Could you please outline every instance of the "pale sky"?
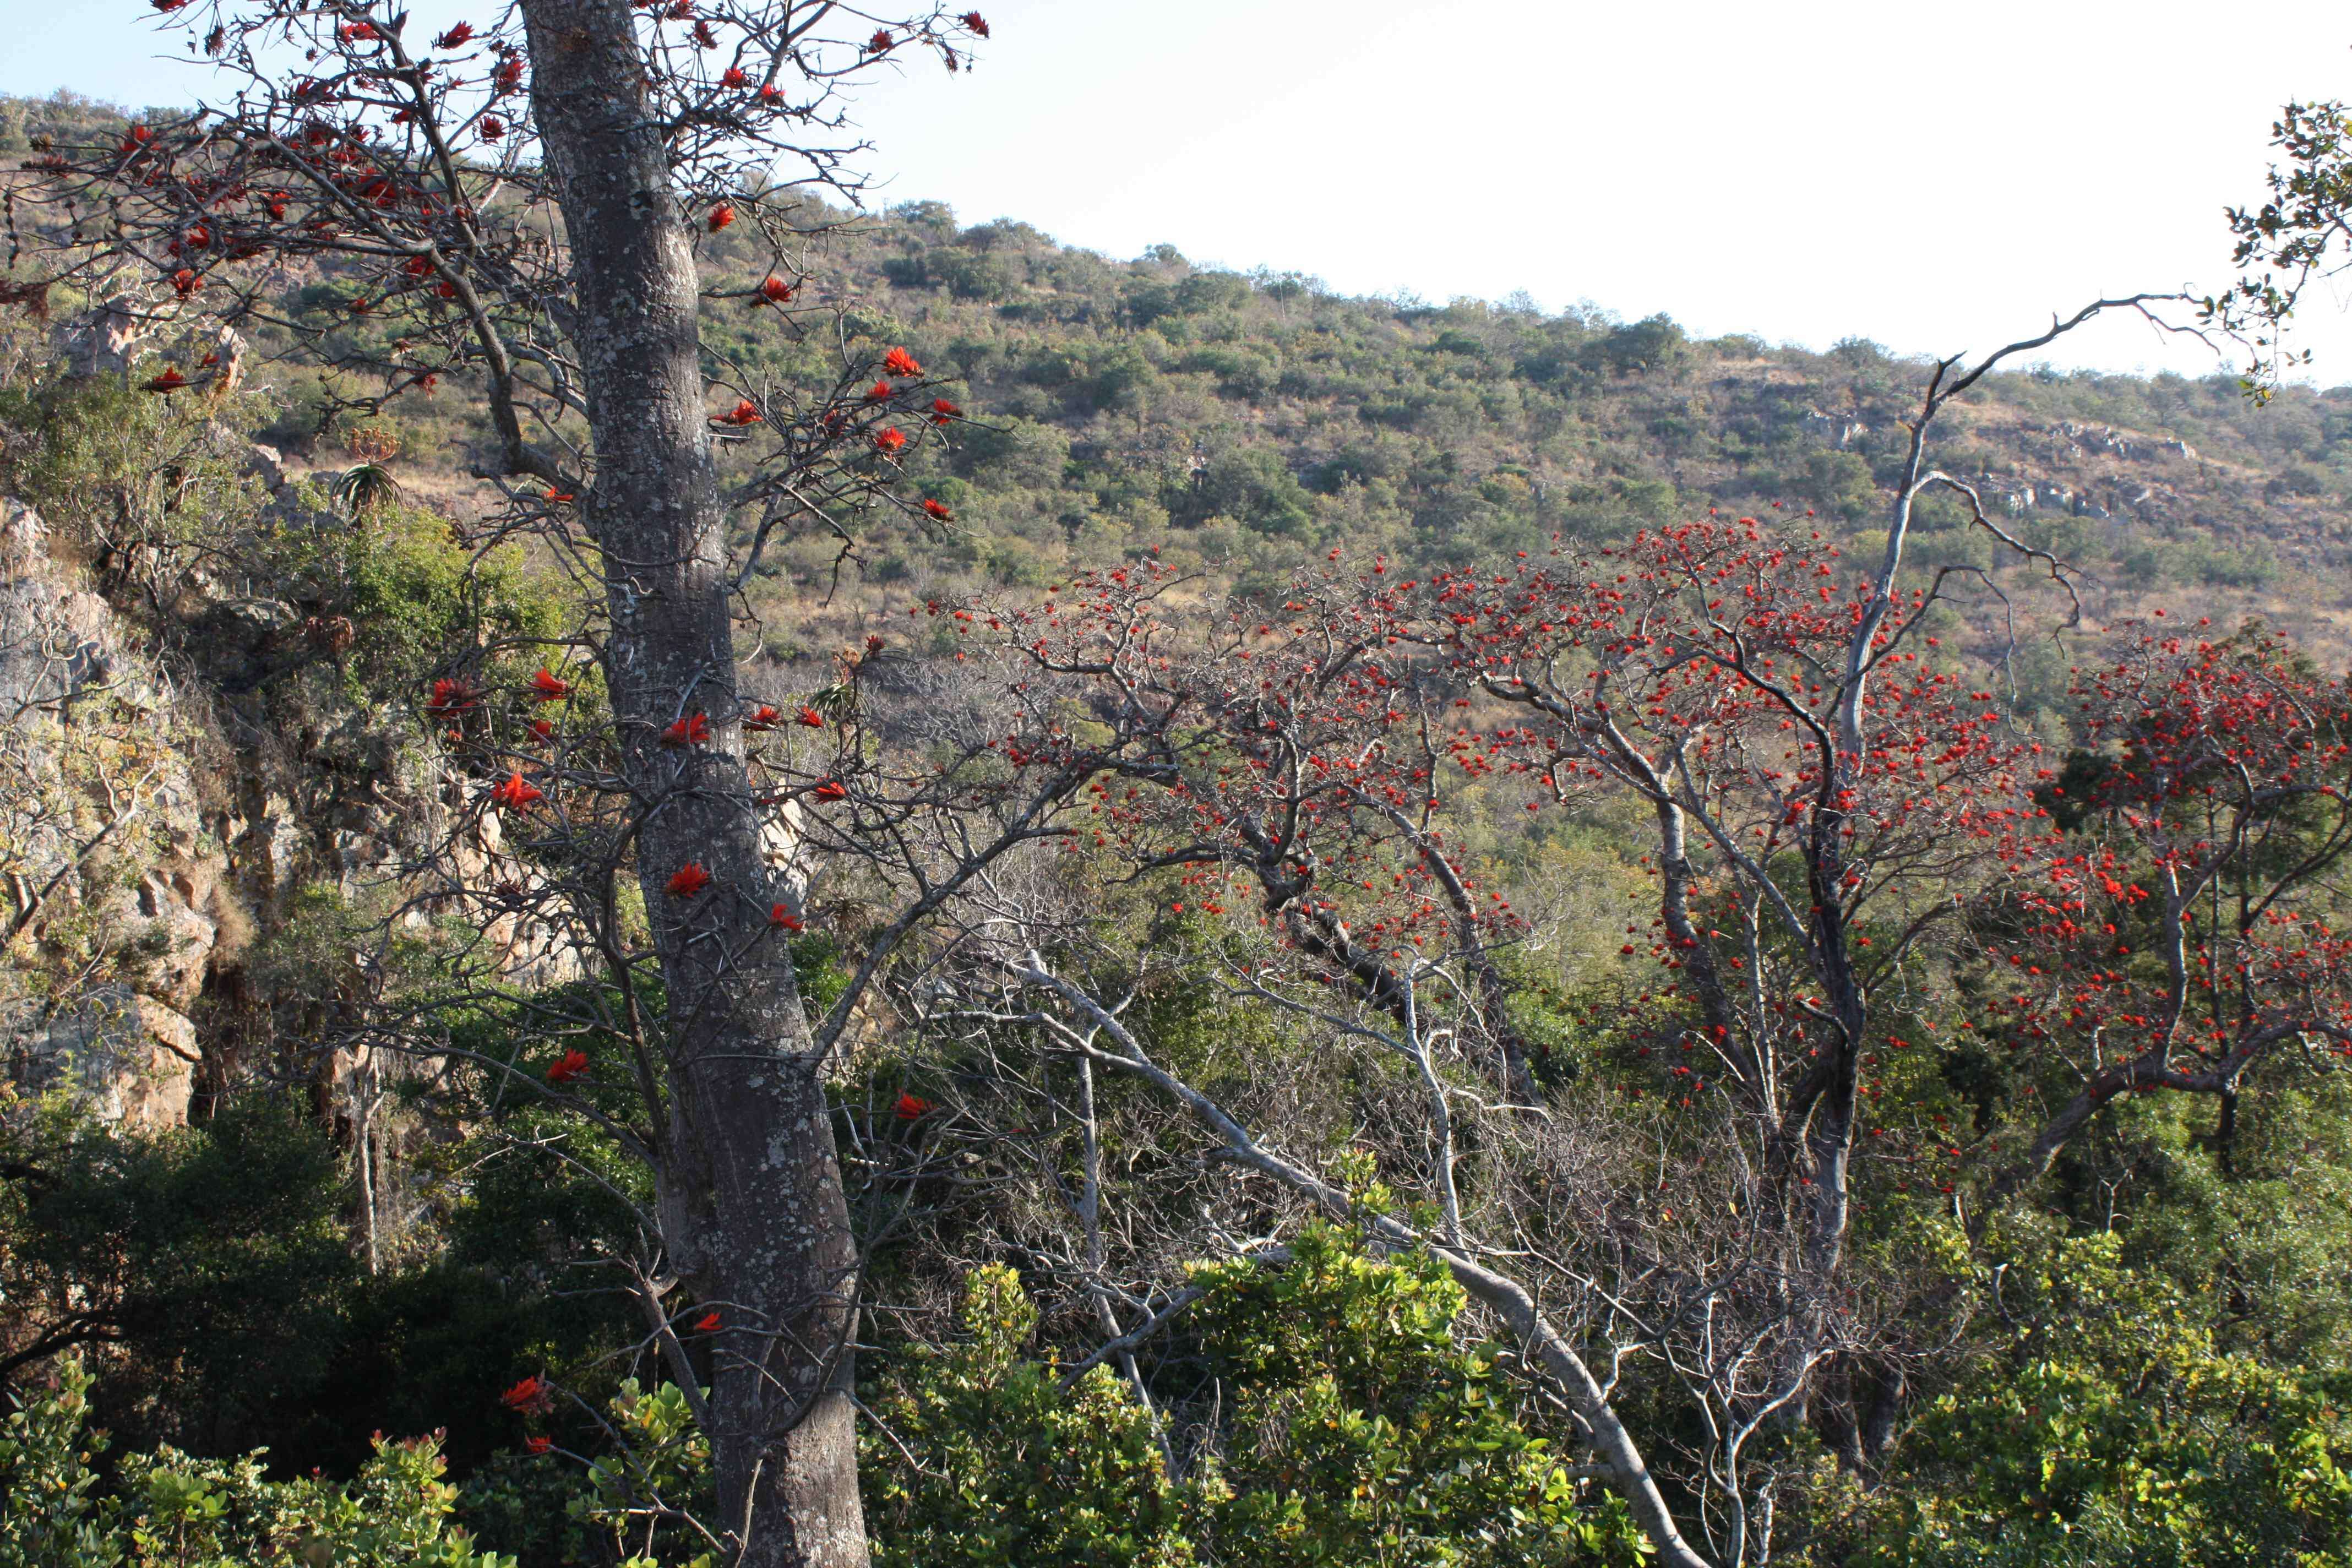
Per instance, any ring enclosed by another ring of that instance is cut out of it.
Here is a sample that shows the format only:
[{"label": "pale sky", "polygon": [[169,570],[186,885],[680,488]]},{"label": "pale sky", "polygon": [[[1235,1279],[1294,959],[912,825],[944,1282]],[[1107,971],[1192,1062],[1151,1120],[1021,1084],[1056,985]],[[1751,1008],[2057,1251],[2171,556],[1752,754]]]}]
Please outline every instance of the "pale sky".
[{"label": "pale sky", "polygon": [[[2265,7],[2258,35],[2220,28],[2210,3],[2014,0],[1914,8],[1835,0],[1670,5],[1491,0],[980,0],[995,34],[973,72],[950,78],[929,60],[863,92],[856,110],[887,202],[941,199],[969,223],[1006,216],[1118,258],[1166,241],[1197,261],[1312,273],[1343,292],[1499,299],[1523,289],[1549,310],[1585,300],[1630,319],[1663,310],[1703,336],[1736,331],[1818,348],[1858,335],[1906,353],[1983,350],[2102,293],[2221,286],[2230,275],[2221,206],[2258,199],[2271,119],[2288,98],[2352,97],[2352,22],[2340,8],[2287,0]],[[145,0],[0,0],[0,90],[40,95],[59,87],[135,104],[185,100],[201,72],[157,54]],[[2119,321],[2046,356],[2060,363],[2205,372],[2212,358]],[[2341,291],[2309,305],[2301,337],[2319,353],[2315,380],[2352,383],[2352,318]],[[414,0],[415,26],[490,13],[495,0]]]}]

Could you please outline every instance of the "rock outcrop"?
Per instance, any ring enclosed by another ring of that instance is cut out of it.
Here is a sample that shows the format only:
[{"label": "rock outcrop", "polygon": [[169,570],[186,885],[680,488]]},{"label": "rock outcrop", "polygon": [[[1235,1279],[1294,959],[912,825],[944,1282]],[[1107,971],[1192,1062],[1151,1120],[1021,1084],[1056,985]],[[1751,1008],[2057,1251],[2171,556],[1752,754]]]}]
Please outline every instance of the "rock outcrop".
[{"label": "rock outcrop", "polygon": [[0,972],[0,1042],[8,1079],[26,1093],[68,1086],[100,1117],[139,1126],[184,1120],[198,1058],[192,1012],[226,926],[241,928],[225,910],[226,857],[205,826],[196,775],[187,752],[172,742],[172,689],[99,595],[79,589],[47,552],[39,517],[14,501],[0,501],[0,867],[7,898],[0,915],[9,962]]}]

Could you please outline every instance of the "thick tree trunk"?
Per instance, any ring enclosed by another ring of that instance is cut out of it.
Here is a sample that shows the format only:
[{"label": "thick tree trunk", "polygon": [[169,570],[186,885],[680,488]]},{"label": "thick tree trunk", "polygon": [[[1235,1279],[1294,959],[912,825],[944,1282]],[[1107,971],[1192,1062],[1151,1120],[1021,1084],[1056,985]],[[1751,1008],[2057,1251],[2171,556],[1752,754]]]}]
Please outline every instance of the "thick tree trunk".
[{"label": "thick tree trunk", "polygon": [[[695,263],[657,128],[650,123],[627,0],[524,0],[536,115],[572,248],[574,347],[581,363],[597,467],[584,511],[601,553],[612,624],[604,660],[629,780],[644,816],[636,853],[663,973],[669,1119],[660,1180],[665,1237],[674,1267],[722,1314],[710,1403],[722,1528],[740,1538],[740,1563],[763,1568],[862,1568],[868,1557],[856,1480],[852,1374],[856,1258],[824,1089],[788,955],[766,920],[770,894],[739,721],[724,533],[703,402]],[[709,718],[706,745],[664,748],[661,730],[698,711]],[[666,895],[669,878],[694,863],[712,879],[692,898]]]}]

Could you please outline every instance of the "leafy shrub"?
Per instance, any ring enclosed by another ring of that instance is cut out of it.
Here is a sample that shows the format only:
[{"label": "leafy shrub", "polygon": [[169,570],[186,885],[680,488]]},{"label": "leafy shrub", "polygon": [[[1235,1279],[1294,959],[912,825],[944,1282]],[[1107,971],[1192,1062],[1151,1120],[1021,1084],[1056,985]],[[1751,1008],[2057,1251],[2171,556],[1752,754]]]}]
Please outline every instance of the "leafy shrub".
[{"label": "leafy shrub", "polygon": [[1037,1314],[1011,1269],[983,1268],[968,1284],[961,1343],[912,1352],[877,1401],[865,1440],[866,1492],[879,1563],[899,1568],[1173,1568],[1211,1562],[1244,1568],[1303,1568],[1309,1564],[1632,1564],[1635,1536],[1620,1504],[1591,1499],[1520,1419],[1489,1355],[1458,1348],[1452,1332],[1466,1300],[1440,1262],[1425,1255],[1374,1259],[1344,1230],[1318,1225],[1303,1232],[1280,1268],[1246,1260],[1196,1268],[1198,1345],[1234,1394],[1222,1424],[1180,1480],[1170,1475],[1153,1415],[1105,1364],[1066,1383],[1055,1365],[1024,1357]]},{"label": "leafy shrub", "polygon": [[2352,1383],[2277,1366],[2217,1347],[2211,1329],[2176,1285],[2122,1266],[2120,1238],[2107,1232],[2057,1244],[2010,1274],[2024,1297],[2008,1303],[2016,1328],[1995,1359],[1930,1408],[1873,1502],[1874,1524],[1859,1568],[2031,1568],[2130,1563],[2136,1568],[2339,1568],[2352,1558],[2352,1428],[2345,1405]]},{"label": "leafy shrub", "polygon": [[0,1568],[113,1568],[125,1563],[186,1568],[236,1568],[290,1561],[350,1568],[514,1568],[513,1560],[475,1551],[467,1535],[451,1523],[457,1489],[441,1479],[444,1464],[435,1439],[375,1440],[373,1456],[350,1484],[322,1479],[269,1479],[259,1450],[234,1459],[198,1459],[167,1447],[124,1456],[111,1487],[103,1485],[92,1463],[108,1445],[89,1428],[88,1376],[76,1363],[60,1365],[57,1388],[45,1394],[16,1397],[0,1436]]}]

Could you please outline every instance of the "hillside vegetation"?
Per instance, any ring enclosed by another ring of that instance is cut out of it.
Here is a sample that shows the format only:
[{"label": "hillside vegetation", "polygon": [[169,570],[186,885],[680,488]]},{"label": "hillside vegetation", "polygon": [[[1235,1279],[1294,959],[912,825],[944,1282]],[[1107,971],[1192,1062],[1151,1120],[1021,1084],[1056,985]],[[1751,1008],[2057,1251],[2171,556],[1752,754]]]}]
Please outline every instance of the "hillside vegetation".
[{"label": "hillside vegetation", "polygon": [[[855,1437],[837,1457],[882,1568],[2352,1568],[2352,387],[2249,401],[2234,379],[2002,374],[1939,416],[1935,458],[2072,585],[1930,493],[1894,582],[1874,574],[1927,363],[1856,341],[1818,353],[1581,309],[1340,297],[1308,278],[1198,267],[1170,247],[1120,261],[920,202],[867,216],[806,205],[796,273],[690,206],[719,478],[814,483],[822,515],[754,552],[757,503],[710,509],[697,406],[660,398],[698,478],[636,510],[614,502],[613,448],[550,414],[576,486],[502,457],[466,374],[334,379],[453,318],[421,253],[230,250],[200,289],[131,258],[0,314],[0,1567],[307,1562],[394,1568],[740,1568],[740,1458],[803,1421],[732,1425],[716,1394],[836,1298]],[[709,1149],[762,1171],[821,1138],[853,1247],[822,1289],[765,1298],[709,1270],[814,1231],[811,1207],[739,1184],[742,1229],[710,1241]],[[96,131],[104,165],[130,116],[65,96],[0,101],[0,167]],[[632,624],[709,610],[676,684],[630,692]],[[757,961],[774,974],[756,1021],[688,1051],[710,996]],[[92,303],[129,286],[161,322],[110,362],[88,353]],[[703,506],[694,547],[621,552],[621,525]],[[5,287],[62,226],[25,199]],[[758,1136],[708,1139],[715,1063]],[[812,1088],[791,1117],[751,1093],[789,1066]],[[677,820],[717,801],[747,825],[735,846]]]},{"label": "hillside vegetation", "polygon": [[[1602,541],[1710,508],[1806,507],[1857,540],[1874,531],[1927,364],[1857,339],[1817,353],[1739,336],[1696,340],[1665,316],[1628,322],[1591,306],[1547,316],[1528,303],[1347,298],[1299,275],[1204,268],[1166,245],[1130,261],[1069,247],[1012,218],[966,226],[947,205],[921,201],[869,217],[811,207],[809,220],[835,226],[809,247],[810,301],[796,343],[741,301],[756,282],[750,236],[707,236],[705,339],[716,376],[753,386],[823,376],[840,311],[857,336],[909,343],[932,374],[962,379],[976,424],[947,459],[927,452],[914,468],[923,493],[954,510],[949,531],[866,520],[861,575],[875,589],[1044,584],[1076,563],[1148,549],[1271,584],[1304,552],[1342,543],[1427,569],[1537,547],[1554,534]],[[2351,640],[2352,389],[2294,386],[2258,407],[2220,366],[2202,380],[2036,370],[1996,377],[1947,424],[1937,462],[1979,486],[2027,538],[2082,568],[2094,621],[2118,619],[2169,601],[2193,601],[2220,619],[2255,615],[2329,648]],[[400,443],[394,470],[454,501],[481,443],[469,397],[408,394],[367,421]],[[348,426],[311,374],[289,364],[262,371],[279,405],[263,437],[317,466],[343,466]],[[0,153],[109,112],[68,98],[0,102]],[[835,542],[811,536],[777,559],[764,591],[772,603],[835,589]],[[1927,510],[1923,563],[1999,563],[1949,504]],[[316,315],[347,307],[359,282],[289,278],[289,303]]]}]

